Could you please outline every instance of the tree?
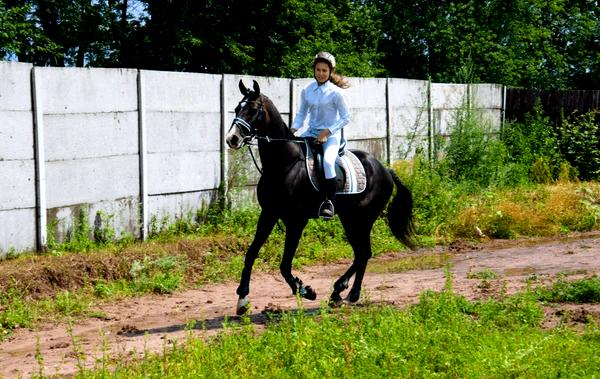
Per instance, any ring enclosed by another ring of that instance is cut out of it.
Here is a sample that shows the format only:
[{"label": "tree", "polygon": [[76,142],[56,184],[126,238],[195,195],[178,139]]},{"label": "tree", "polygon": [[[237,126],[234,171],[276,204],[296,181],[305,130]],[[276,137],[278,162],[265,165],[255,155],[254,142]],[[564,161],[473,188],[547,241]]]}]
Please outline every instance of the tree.
[{"label": "tree", "polygon": [[58,54],[59,47],[47,38],[43,33],[36,25],[36,20],[32,13],[32,5],[28,2],[13,1],[5,2],[0,0],[0,55],[4,58],[18,59],[22,61],[36,63],[33,57],[37,56]]},{"label": "tree", "polygon": [[505,1],[487,0],[483,1],[467,0],[450,2],[441,0],[391,1],[378,0],[377,4],[383,25],[383,37],[380,50],[384,56],[384,65],[389,75],[421,79],[431,78],[437,81],[464,81],[489,82],[533,88],[557,89],[588,86],[597,88],[599,83],[600,49],[600,12],[597,1],[581,0],[511,0]]},{"label": "tree", "polygon": [[372,76],[382,72],[376,48],[380,36],[374,7],[358,2],[343,0],[326,3],[315,1],[286,0],[277,2],[265,0],[248,0],[244,2],[229,0],[197,2],[193,1],[181,1],[176,4],[157,0],[146,0],[148,16],[144,28],[147,39],[143,66],[149,68],[168,69],[220,73],[250,73],[258,75],[289,76],[294,77],[310,75],[309,63],[318,50],[329,50],[340,58],[340,68],[348,75]]},{"label": "tree", "polygon": [[3,56],[40,65],[120,67],[217,73],[234,73],[291,77],[311,76],[310,62],[316,51],[327,50],[338,56],[340,73],[350,76],[386,76],[447,82],[489,82],[515,86],[551,89],[576,88],[600,88],[600,8],[597,0],[331,0],[248,0],[244,1],[226,0],[0,0],[0,52]]}]

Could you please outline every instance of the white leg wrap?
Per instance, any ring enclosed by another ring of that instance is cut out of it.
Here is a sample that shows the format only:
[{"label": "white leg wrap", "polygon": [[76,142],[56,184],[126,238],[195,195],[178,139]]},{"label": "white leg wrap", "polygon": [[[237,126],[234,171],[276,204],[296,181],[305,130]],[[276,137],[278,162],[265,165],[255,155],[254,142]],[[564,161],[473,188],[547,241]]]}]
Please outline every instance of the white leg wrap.
[{"label": "white leg wrap", "polygon": [[247,296],[243,298],[239,298],[237,304],[236,314],[238,315],[242,315],[246,313],[249,310],[250,306],[250,302]]}]

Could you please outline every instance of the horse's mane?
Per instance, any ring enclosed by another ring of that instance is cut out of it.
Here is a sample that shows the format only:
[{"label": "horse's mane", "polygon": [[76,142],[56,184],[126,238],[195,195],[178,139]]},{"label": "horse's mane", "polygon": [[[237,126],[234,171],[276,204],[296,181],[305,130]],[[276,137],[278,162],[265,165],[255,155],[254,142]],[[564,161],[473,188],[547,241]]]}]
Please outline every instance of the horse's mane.
[{"label": "horse's mane", "polygon": [[289,131],[289,127],[282,117],[281,114],[274,104],[272,100],[267,96],[261,93],[260,95],[262,98],[265,109],[269,116],[271,122],[276,124],[276,126]]}]

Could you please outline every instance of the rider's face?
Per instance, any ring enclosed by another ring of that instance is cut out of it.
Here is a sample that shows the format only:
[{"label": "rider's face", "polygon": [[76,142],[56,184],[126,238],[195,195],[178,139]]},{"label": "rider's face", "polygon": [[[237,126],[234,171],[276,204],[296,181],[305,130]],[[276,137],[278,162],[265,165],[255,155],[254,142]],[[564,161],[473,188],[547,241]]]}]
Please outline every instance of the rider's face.
[{"label": "rider's face", "polygon": [[328,80],[330,76],[330,71],[329,67],[326,63],[322,62],[317,62],[314,68],[314,72],[316,80],[321,84],[322,84]]}]

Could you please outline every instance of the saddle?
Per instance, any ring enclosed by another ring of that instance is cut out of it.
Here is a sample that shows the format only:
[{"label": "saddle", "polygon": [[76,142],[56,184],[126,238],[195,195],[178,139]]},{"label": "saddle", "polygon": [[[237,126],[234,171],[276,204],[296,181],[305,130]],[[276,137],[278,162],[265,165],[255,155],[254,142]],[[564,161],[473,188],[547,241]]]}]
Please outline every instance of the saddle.
[{"label": "saddle", "polygon": [[[357,194],[362,192],[366,189],[367,179],[364,167],[361,162],[352,151],[345,148],[346,144],[344,139],[341,144],[335,164],[336,176],[336,194]],[[312,142],[312,139],[305,139],[304,148],[306,159],[306,168],[308,172],[311,183],[316,191],[319,191],[324,179],[323,161],[322,152],[322,146]]]}]

